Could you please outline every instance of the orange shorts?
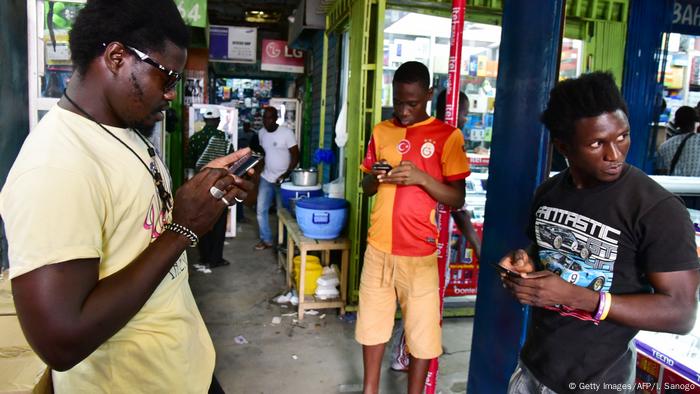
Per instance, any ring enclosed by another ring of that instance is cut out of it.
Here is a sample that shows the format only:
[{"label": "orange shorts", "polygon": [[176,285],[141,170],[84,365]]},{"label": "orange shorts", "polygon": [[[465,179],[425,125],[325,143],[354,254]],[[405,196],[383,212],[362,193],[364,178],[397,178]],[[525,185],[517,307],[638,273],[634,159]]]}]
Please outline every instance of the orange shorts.
[{"label": "orange shorts", "polygon": [[391,337],[395,317],[397,297],[401,307],[408,350],[415,358],[431,359],[442,355],[439,301],[439,286],[437,262],[437,253],[420,257],[391,255],[368,245],[365,253],[360,284],[359,303],[355,337],[359,343],[371,346],[388,342]]}]

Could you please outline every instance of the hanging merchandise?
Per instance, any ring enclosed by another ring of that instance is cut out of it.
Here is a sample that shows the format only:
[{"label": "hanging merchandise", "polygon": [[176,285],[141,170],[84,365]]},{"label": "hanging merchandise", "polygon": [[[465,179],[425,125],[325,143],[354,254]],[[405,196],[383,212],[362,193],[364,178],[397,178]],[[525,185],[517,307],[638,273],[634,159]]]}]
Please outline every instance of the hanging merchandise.
[{"label": "hanging merchandise", "polygon": [[324,185],[324,192],[328,197],[335,198],[344,198],[344,187],[345,183],[344,176],[344,149],[348,139],[347,128],[347,105],[344,100],[340,113],[336,122],[335,133],[335,142],[339,149],[339,167],[338,172],[339,176],[331,182]]},{"label": "hanging merchandise", "polygon": [[46,21],[45,38],[45,54],[47,64],[58,64],[71,65],[70,52],[68,42],[68,33],[72,27],[78,12],[84,5],[67,2],[44,1],[44,8]]},{"label": "hanging merchandise", "polygon": [[[348,80],[347,73],[342,72],[341,75],[341,81],[340,85],[341,91],[341,107],[335,125],[334,133],[335,135],[334,141],[339,150],[338,159],[338,177],[334,180],[324,185],[324,192],[328,197],[335,198],[345,198],[345,146],[348,142],[347,123],[348,119],[347,114],[347,96]],[[349,54],[349,38],[344,34],[342,47],[344,48],[340,64],[347,65]]]},{"label": "hanging merchandise", "polygon": [[198,70],[186,70],[185,76],[184,97],[184,103],[187,107],[193,104],[204,104],[204,81],[206,74],[204,71]]}]

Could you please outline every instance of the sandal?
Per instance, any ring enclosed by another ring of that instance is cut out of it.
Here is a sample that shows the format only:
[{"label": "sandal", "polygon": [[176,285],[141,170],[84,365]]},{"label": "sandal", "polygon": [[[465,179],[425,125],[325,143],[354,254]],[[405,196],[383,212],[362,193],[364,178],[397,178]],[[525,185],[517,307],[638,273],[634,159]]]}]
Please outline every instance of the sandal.
[{"label": "sandal", "polygon": [[257,244],[256,244],[254,248],[259,251],[262,250],[268,249],[272,247],[272,245],[267,243],[263,241],[262,241]]}]

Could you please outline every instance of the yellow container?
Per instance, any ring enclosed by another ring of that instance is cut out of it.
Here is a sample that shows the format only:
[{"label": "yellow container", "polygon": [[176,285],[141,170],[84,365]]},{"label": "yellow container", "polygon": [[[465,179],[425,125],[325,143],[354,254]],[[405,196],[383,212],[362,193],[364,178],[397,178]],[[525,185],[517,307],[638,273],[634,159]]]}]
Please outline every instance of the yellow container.
[{"label": "yellow container", "polygon": [[[306,256],[305,277],[305,282],[304,295],[313,295],[317,287],[316,281],[322,274],[322,268],[319,257],[308,255]],[[295,256],[293,260],[293,272],[297,289],[299,289],[300,281],[300,274],[301,256]]]}]

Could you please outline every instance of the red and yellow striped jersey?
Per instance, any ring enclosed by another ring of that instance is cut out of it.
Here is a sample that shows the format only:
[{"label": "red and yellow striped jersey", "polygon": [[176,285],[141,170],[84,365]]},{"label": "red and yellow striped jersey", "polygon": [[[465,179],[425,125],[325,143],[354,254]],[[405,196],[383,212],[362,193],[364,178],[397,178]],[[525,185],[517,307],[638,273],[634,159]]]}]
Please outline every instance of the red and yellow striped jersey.
[{"label": "red and yellow striped jersey", "polygon": [[[395,168],[402,161],[411,161],[416,167],[442,182],[464,179],[469,175],[469,164],[463,149],[464,142],[460,130],[432,117],[426,120],[406,127],[398,124],[393,120],[383,121],[375,126],[361,167],[362,172],[369,173],[374,162],[385,160]],[[397,185],[380,183],[371,216],[367,242],[381,251],[395,255],[408,256],[426,256],[435,252],[437,245],[437,229],[435,221],[435,211],[438,203],[421,186],[411,185]]]}]

